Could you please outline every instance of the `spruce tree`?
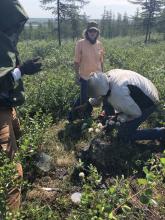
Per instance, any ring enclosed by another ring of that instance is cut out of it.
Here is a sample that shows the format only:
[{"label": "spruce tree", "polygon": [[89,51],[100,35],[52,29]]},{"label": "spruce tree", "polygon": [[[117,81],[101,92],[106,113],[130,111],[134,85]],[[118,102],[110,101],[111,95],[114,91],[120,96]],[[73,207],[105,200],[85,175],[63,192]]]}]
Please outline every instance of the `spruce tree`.
[{"label": "spruce tree", "polygon": [[[76,26],[75,25],[75,19],[78,17],[76,17],[79,11],[84,5],[88,3],[88,0],[40,0],[40,2],[42,6],[45,10],[50,10],[53,14],[57,16],[58,30],[58,35],[59,45],[61,45],[61,22],[67,18],[68,20],[68,16],[72,21],[72,26]],[[73,24],[74,22],[74,25]]]},{"label": "spruce tree", "polygon": [[150,37],[151,35],[152,29],[156,22],[155,22],[157,17],[161,12],[165,6],[165,1],[163,0],[127,0],[131,3],[140,5],[142,9],[142,11],[141,15],[143,19],[143,23],[145,30],[145,40],[144,42],[146,43],[150,41]]}]

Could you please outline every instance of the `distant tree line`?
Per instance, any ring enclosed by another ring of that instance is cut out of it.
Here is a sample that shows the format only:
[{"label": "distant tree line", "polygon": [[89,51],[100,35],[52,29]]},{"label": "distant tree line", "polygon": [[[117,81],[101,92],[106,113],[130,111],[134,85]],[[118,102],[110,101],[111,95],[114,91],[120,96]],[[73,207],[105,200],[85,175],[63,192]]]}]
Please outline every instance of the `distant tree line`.
[{"label": "distant tree line", "polygon": [[[163,33],[165,38],[165,1],[155,0],[130,0],[128,1],[134,4],[137,4],[142,8],[137,10],[134,16],[129,17],[126,13],[123,15],[120,14],[114,15],[111,10],[104,9],[104,12],[101,19],[96,21],[100,24],[101,36],[105,38],[113,38],[119,36],[130,36],[145,35],[145,43],[149,42],[151,38],[151,33]],[[88,1],[77,0],[77,2],[81,3],[81,7],[79,6],[74,7],[75,1],[65,0],[59,2],[55,0],[52,2],[56,3],[54,7],[47,7],[47,10],[51,10],[55,13],[57,13],[58,2],[59,3],[61,8],[59,9],[60,17],[53,20],[51,19],[44,23],[28,23],[24,30],[22,34],[21,39],[25,40],[30,39],[32,40],[37,39],[59,39],[59,46],[61,43],[61,39],[72,39],[74,40],[81,37],[84,30],[89,19],[86,15],[80,15],[79,10]],[[47,0],[41,1],[44,5],[51,2]],[[63,6],[66,5],[66,7]]]},{"label": "distant tree line", "polygon": [[[151,34],[153,30],[156,26],[157,25],[161,25],[160,21],[159,20],[160,16],[162,18],[163,13],[164,15],[165,4],[165,0],[127,0],[131,3],[138,5],[140,5],[141,9],[141,19],[143,22],[143,27],[145,30],[145,43],[149,42],[151,37]],[[162,29],[161,27],[160,31]]]},{"label": "distant tree line", "polygon": [[[29,21],[26,25],[21,35],[21,40],[33,40],[40,39],[38,40],[47,39],[54,39],[58,40],[59,35],[58,34],[58,28],[57,21],[54,19],[50,19],[46,22],[42,23],[38,18],[38,23],[37,21],[33,22]],[[75,23],[73,24],[71,24],[71,20],[69,19],[64,22],[61,23],[60,30],[60,38],[66,40],[74,39],[73,40],[80,38],[82,35],[83,30],[85,29],[86,25],[89,20],[85,15],[79,15],[79,16]]]}]

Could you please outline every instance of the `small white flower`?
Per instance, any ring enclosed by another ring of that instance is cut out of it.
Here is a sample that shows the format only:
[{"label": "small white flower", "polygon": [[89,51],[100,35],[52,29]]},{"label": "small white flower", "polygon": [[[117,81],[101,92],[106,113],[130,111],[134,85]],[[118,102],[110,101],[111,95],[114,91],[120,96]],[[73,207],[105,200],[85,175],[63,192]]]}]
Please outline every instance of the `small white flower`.
[{"label": "small white flower", "polygon": [[88,131],[90,133],[91,133],[95,130],[93,128],[89,128]]},{"label": "small white flower", "polygon": [[99,133],[101,130],[98,128],[96,128],[95,131],[97,133]]},{"label": "small white flower", "polygon": [[85,176],[86,175],[82,172],[80,172],[79,175],[79,177],[84,178]]},{"label": "small white flower", "polygon": [[97,127],[101,129],[103,128],[103,127],[102,123],[98,123]]}]

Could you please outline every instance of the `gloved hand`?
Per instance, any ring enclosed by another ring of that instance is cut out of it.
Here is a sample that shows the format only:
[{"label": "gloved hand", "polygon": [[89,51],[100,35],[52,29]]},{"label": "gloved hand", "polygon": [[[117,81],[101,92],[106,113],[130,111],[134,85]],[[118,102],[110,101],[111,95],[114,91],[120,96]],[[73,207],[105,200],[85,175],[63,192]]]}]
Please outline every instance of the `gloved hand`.
[{"label": "gloved hand", "polygon": [[121,123],[125,123],[128,119],[127,115],[121,113],[121,115],[120,113],[117,117],[117,121],[119,121]]},{"label": "gloved hand", "polygon": [[34,59],[30,59],[26,61],[21,65],[20,65],[19,69],[20,69],[22,75],[32,75],[40,71],[41,69],[42,64],[40,60],[40,58],[32,58]]}]

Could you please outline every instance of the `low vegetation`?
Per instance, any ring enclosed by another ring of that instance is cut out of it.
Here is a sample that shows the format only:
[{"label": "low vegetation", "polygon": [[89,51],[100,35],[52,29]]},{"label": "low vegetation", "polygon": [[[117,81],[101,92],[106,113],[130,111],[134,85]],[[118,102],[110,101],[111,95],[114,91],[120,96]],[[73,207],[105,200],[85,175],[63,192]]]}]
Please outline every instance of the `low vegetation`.
[{"label": "low vegetation", "polygon": [[[105,176],[92,165],[89,166],[87,174],[84,170],[84,165],[82,161],[78,161],[76,156],[78,152],[89,144],[91,139],[98,135],[97,130],[97,123],[94,119],[97,116],[100,109],[96,107],[92,120],[86,121],[85,127],[82,121],[76,121],[71,127],[66,120],[68,111],[72,103],[79,93],[79,88],[75,85],[74,78],[73,62],[74,42],[69,42],[65,43],[59,48],[56,41],[47,42],[43,40],[37,41],[20,42],[19,49],[22,60],[35,56],[41,56],[43,60],[44,66],[42,72],[32,77],[24,77],[25,84],[26,102],[23,106],[18,108],[18,112],[20,117],[23,135],[19,141],[20,149],[13,162],[9,162],[3,154],[0,159],[1,166],[0,167],[0,212],[7,220],[14,219],[30,219],[34,220],[57,219],[79,220],[132,219],[163,219],[165,215],[165,151],[163,144],[156,142],[139,143],[132,146],[112,146],[112,153],[109,160],[112,161],[112,168],[110,174]],[[102,39],[106,49],[105,58],[105,71],[115,68],[120,68],[133,70],[138,72],[152,80],[158,89],[160,94],[160,105],[158,111],[149,118],[148,122],[143,126],[163,126],[165,123],[165,111],[164,107],[165,93],[164,89],[165,81],[165,42],[155,36],[155,40],[151,43],[147,45],[141,43],[143,38],[116,38],[112,40],[108,40]],[[19,213],[11,214],[5,207],[5,192],[8,187],[17,185],[21,183],[23,196],[22,207]],[[36,156],[39,152],[44,152],[52,157],[52,167],[49,172],[45,172],[38,169],[35,164]],[[24,169],[24,178],[21,182],[11,178],[17,161],[21,161]],[[73,204],[70,197],[73,192],[82,192],[82,198],[80,204]],[[78,181],[73,179],[74,167],[79,167]],[[54,191],[46,191],[42,189],[44,187],[54,188]]]}]

